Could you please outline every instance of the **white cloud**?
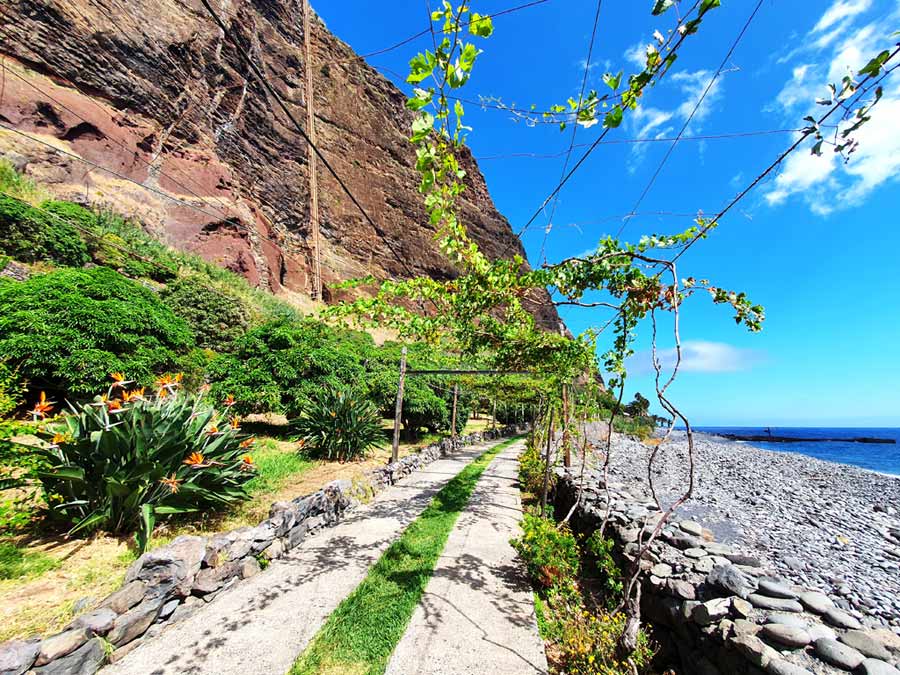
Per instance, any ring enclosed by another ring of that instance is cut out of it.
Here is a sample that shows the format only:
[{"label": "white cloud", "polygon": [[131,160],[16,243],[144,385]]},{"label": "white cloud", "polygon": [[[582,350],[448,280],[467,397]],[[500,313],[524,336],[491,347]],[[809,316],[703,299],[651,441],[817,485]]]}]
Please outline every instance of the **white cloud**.
[{"label": "white cloud", "polygon": [[[687,340],[682,343],[681,348],[682,354],[678,372],[722,373],[747,370],[764,360],[764,356],[760,351],[735,347],[726,343],[700,340]],[[652,352],[646,351],[637,354],[629,359],[629,369],[638,374],[653,373]],[[657,350],[657,357],[664,371],[671,371],[677,360],[676,348]]]},{"label": "white cloud", "polygon": [[835,24],[845,19],[851,18],[867,10],[871,4],[871,0],[836,0],[822,16],[813,28],[812,32],[816,33],[824,31],[831,27]]},{"label": "white cloud", "polygon": [[677,72],[671,76],[671,80],[678,84],[685,99],[677,109],[677,113],[681,118],[686,120],[700,100],[709,85],[711,87],[692,118],[694,122],[699,122],[709,116],[715,104],[721,97],[721,75],[710,85],[713,73],[707,70],[700,70],[692,72],[686,71]]},{"label": "white cloud", "polygon": [[641,41],[629,48],[623,53],[626,60],[638,68],[642,70],[646,67],[647,57],[647,47],[650,43],[645,41]]},{"label": "white cloud", "polygon": [[[785,203],[792,197],[800,198],[814,214],[824,215],[858,204],[879,186],[900,176],[900,109],[900,83],[892,83],[885,91],[881,102],[873,109],[870,120],[853,135],[860,146],[847,163],[833,153],[830,145],[824,145],[822,158],[809,154],[808,146],[800,148],[785,161],[780,173],[763,195],[772,207]],[[821,16],[807,37],[813,42],[803,49],[805,62],[793,68],[791,75],[767,111],[781,111],[788,124],[794,124],[805,115],[822,113],[814,100],[827,96],[826,83],[839,83],[846,74],[858,71],[868,60],[879,44],[890,44],[888,36],[893,26],[891,19],[853,25],[871,6],[871,0],[836,0]],[[894,17],[900,16],[900,11],[895,10]]]}]

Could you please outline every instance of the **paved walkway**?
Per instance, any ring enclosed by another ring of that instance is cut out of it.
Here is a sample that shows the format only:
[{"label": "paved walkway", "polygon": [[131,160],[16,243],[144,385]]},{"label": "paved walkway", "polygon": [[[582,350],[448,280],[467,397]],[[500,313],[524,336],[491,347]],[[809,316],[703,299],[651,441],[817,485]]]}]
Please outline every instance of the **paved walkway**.
[{"label": "paved walkway", "polygon": [[[104,675],[281,675],[287,671],[333,610],[364,578],[369,568],[406,526],[422,512],[437,491],[491,444],[470,447],[449,458],[436,461],[382,492],[367,506],[357,509],[341,523],[304,542],[287,556],[272,563],[265,571],[227,591],[183,621],[165,628],[161,634],[139,646],[120,661],[104,669]],[[506,516],[502,527],[512,527],[512,516]],[[507,452],[505,461],[509,463],[515,455]]]},{"label": "paved walkway", "polygon": [[517,483],[517,459],[523,445],[517,442],[497,456],[482,476],[465,511],[460,516],[404,637],[396,648],[387,668],[387,675],[430,675],[475,673],[496,675],[546,673],[547,667],[543,643],[537,628],[532,594],[523,565],[508,541],[517,534],[522,511]]}]

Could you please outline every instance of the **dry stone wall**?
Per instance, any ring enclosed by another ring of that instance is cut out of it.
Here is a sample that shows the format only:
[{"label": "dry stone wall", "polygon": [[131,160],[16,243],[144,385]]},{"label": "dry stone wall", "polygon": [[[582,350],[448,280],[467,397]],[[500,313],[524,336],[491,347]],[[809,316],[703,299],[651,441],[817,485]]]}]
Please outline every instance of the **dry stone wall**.
[{"label": "dry stone wall", "polygon": [[[666,524],[639,564],[642,570],[641,607],[643,619],[653,624],[655,637],[672,662],[679,665],[678,673],[709,675],[828,675],[851,672],[861,675],[900,675],[900,636],[886,628],[866,629],[855,614],[839,609],[828,595],[786,582],[776,576],[769,560],[715,541],[712,533],[697,522],[676,520]],[[577,531],[594,532],[609,514],[607,530],[614,541],[614,553],[623,569],[631,568],[649,535],[664,516],[653,503],[631,495],[623,484],[609,483],[609,499],[600,479],[588,480],[571,522]],[[555,491],[555,513],[567,514],[578,497],[578,479],[562,472]]]},{"label": "dry stone wall", "polygon": [[184,619],[233,585],[258,573],[267,562],[280,557],[323,528],[337,525],[345,513],[416,470],[464,446],[518,433],[516,426],[461,436],[454,442],[446,438],[398,461],[372,471],[361,481],[336,480],[315,493],[287,502],[276,502],[271,506],[270,517],[255,527],[245,527],[208,537],[180,536],[167,545],[145,553],[134,562],[126,573],[124,585],[92,610],[78,617],[60,633],[43,638],[10,641],[0,645],[0,675],[20,675],[27,672],[37,675],[92,675],[108,660],[116,660],[139,644],[140,639],[151,637],[163,628],[161,624]]}]

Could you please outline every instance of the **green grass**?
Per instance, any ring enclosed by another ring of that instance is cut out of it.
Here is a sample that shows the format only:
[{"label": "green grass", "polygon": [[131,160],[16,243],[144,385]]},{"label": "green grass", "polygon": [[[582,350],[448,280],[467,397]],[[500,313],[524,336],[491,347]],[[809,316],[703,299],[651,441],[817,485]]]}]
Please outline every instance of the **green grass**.
[{"label": "green grass", "polygon": [[24,550],[9,542],[0,542],[0,579],[16,579],[37,576],[60,565],[59,561],[43,553]]},{"label": "green grass", "polygon": [[247,483],[248,492],[252,495],[276,490],[285,484],[289,478],[293,478],[311,468],[316,462],[295,451],[284,451],[273,439],[261,439],[257,442],[253,454],[253,458],[258,470],[257,475]]},{"label": "green grass", "polygon": [[402,636],[432,574],[438,558],[459,515],[466,505],[482,473],[497,454],[518,439],[512,438],[489,449],[448,482],[425,510],[386,551],[357,588],[334,611],[290,671],[290,675],[306,675],[330,673],[375,675],[384,672],[390,656]]}]

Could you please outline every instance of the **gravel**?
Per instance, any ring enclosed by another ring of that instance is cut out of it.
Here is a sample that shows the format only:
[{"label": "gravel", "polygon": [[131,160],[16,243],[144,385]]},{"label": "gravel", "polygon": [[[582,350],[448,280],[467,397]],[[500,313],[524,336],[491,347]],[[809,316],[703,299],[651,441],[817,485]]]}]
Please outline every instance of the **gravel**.
[{"label": "gravel", "polygon": [[[789,452],[774,452],[704,434],[695,434],[695,479],[692,499],[680,507],[677,518],[690,520],[688,531],[697,523],[712,531],[717,541],[733,544],[751,556],[756,552],[772,560],[779,575],[787,581],[830,594],[840,610],[870,626],[889,625],[900,628],[900,478]],[[688,470],[687,444],[684,432],[674,432],[669,442],[659,450],[654,466],[653,483],[663,508],[676,501],[687,484]],[[646,470],[651,449],[636,440],[616,435],[610,463],[610,480],[625,483],[632,492],[651,496]],[[684,532],[686,548],[692,548],[694,533]]]}]

